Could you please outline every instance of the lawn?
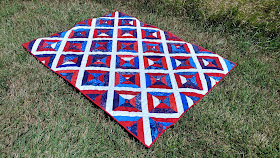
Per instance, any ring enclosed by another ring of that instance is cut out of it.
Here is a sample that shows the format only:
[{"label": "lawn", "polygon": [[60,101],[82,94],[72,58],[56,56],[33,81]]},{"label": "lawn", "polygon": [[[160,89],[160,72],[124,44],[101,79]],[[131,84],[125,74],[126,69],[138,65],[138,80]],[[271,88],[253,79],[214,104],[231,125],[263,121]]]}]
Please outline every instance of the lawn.
[{"label": "lawn", "polygon": [[[9,1],[1,0],[0,5],[0,119],[0,157],[35,157],[39,156],[56,157],[91,157],[95,156],[120,157],[136,156],[143,157],[227,157],[231,156],[236,157],[280,157],[280,151],[280,65],[279,34],[270,36],[260,30],[257,32],[251,31],[246,27],[225,27],[222,23],[214,24],[210,23],[205,24],[200,20],[184,14],[168,14],[164,10],[172,11],[172,6],[158,3],[159,9],[157,9],[155,4],[149,6],[146,0],[129,2],[123,1],[86,1],[82,2],[74,1]],[[188,42],[199,45],[237,63],[237,67],[219,83],[216,87],[191,109],[171,128],[162,135],[149,150],[126,131],[116,122],[60,77],[46,68],[20,45],[35,38],[49,36],[55,33],[70,29],[75,24],[85,19],[98,17],[115,11],[116,10],[131,15],[146,23],[154,25],[160,28],[171,32]],[[278,12],[279,6],[275,6]]]}]

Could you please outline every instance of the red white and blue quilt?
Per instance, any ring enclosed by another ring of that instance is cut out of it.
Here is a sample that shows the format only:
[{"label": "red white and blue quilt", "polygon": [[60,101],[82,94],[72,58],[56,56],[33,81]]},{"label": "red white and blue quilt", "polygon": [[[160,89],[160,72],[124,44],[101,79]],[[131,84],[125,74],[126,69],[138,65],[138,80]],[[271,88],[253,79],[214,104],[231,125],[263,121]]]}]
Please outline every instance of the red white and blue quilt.
[{"label": "red white and blue quilt", "polygon": [[156,27],[142,22],[135,18],[117,11],[99,18],[88,19],[80,22],[69,30],[51,35],[50,37],[39,38],[23,44],[23,46],[43,64],[70,83],[95,104],[107,113],[135,137],[147,147],[150,147],[164,131],[178,121],[181,116],[204,96],[227,74],[236,66],[236,64],[222,57],[199,46],[184,41],[178,37],[171,33],[160,29]]}]

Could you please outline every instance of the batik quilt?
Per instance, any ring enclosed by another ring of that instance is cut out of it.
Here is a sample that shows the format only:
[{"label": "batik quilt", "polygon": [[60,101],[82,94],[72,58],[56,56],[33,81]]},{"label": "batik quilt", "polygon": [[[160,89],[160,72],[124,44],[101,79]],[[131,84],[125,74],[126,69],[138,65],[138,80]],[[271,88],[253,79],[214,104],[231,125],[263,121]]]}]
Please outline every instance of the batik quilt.
[{"label": "batik quilt", "polygon": [[69,30],[54,34],[49,37],[39,38],[23,44],[23,46],[43,64],[71,84],[95,104],[107,113],[130,133],[147,147],[150,147],[164,131],[177,122],[181,116],[204,96],[231,70],[236,66],[236,64],[222,57],[199,46],[184,41],[178,37],[171,33],[160,29],[156,27],[142,22],[135,18],[117,11],[99,18],[88,19],[80,22]]}]

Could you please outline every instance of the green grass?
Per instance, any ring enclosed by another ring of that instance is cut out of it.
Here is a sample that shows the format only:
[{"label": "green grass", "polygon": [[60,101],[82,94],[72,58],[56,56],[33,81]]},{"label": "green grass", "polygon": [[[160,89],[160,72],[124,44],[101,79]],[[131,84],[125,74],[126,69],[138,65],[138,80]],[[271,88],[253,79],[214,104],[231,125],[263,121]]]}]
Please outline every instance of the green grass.
[{"label": "green grass", "polygon": [[228,1],[220,0],[191,0],[156,0],[152,1],[146,0],[141,0],[145,7],[149,5],[150,10],[160,10],[160,14],[173,15],[177,15],[181,16],[187,14],[190,19],[198,20],[203,23],[212,24],[224,24],[226,29],[239,28],[245,28],[251,30],[255,32],[259,32],[266,36],[273,37],[279,35],[280,29],[280,22],[279,18],[280,6],[280,1],[270,0],[226,0]]},{"label": "green grass", "polygon": [[[90,157],[94,156],[123,157],[131,156],[148,157],[210,157],[214,156],[221,157],[258,157],[280,157],[280,108],[279,91],[280,87],[279,64],[279,37],[267,37],[260,31],[258,35],[248,34],[249,30],[232,27],[230,32],[222,25],[202,24],[200,19],[194,20],[189,19],[193,15],[177,14],[162,14],[171,7],[161,3],[158,6],[147,7],[147,1],[128,2],[124,1],[115,2],[107,0],[105,2],[101,1],[68,2],[28,1],[22,2],[0,1],[0,12],[0,108],[0,157],[31,157],[43,156],[52,157]],[[232,72],[193,108],[186,113],[176,124],[162,135],[150,149],[145,148],[140,142],[130,135],[126,131],[99,108],[94,105],[73,87],[41,64],[23,48],[20,44],[39,37],[44,37],[70,28],[79,21],[108,14],[116,10],[123,12],[136,17],[145,22],[176,34],[184,40],[204,47],[219,54],[224,57],[239,64]]]}]

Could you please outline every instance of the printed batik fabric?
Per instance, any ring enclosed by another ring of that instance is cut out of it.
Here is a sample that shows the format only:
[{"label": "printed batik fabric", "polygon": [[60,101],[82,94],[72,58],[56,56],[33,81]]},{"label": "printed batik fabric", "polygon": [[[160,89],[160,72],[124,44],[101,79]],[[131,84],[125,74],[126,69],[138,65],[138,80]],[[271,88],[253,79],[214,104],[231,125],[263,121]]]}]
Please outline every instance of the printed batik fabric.
[{"label": "printed batik fabric", "polygon": [[231,70],[236,66],[236,64],[222,57],[199,46],[185,42],[173,34],[142,22],[135,18],[117,11],[99,18],[89,19],[80,22],[68,31],[57,33],[49,37],[39,38],[23,44],[23,46],[43,64],[63,78],[75,87],[90,100],[111,116],[130,133],[146,146],[150,147],[163,132],[171,126],[190,108],[196,103]]}]

